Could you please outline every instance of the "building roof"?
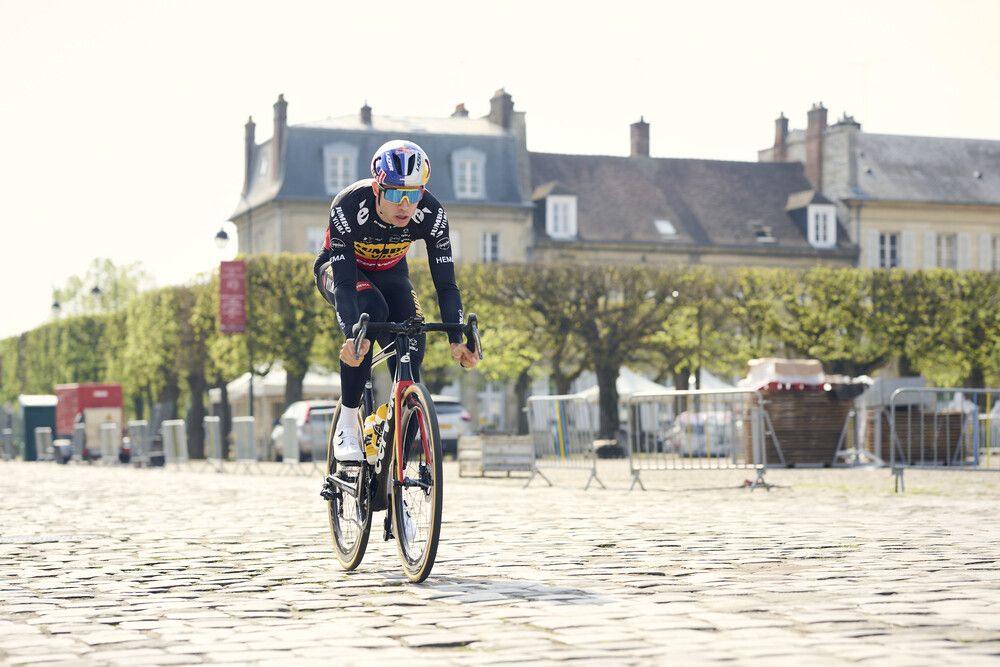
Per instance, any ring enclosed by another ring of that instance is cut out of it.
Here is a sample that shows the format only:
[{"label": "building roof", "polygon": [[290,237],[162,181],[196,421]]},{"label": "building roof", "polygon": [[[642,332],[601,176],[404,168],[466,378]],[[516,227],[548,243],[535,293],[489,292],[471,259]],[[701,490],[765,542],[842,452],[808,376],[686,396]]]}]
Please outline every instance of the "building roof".
[{"label": "building roof", "polygon": [[856,135],[852,158],[855,162],[857,179],[854,198],[858,199],[966,204],[1000,204],[1000,141],[969,139],[870,134],[861,132]]},{"label": "building roof", "polygon": [[[323,147],[333,143],[344,143],[358,147],[355,180],[369,176],[369,159],[380,145],[391,139],[406,138],[418,143],[430,156],[432,168],[428,189],[444,204],[503,205],[523,206],[529,193],[522,193],[518,180],[517,153],[518,147],[515,135],[486,120],[460,117],[444,118],[398,118],[372,115],[372,126],[363,125],[358,116],[337,118],[288,127],[285,141],[282,177],[277,182],[269,175],[274,165],[268,165],[262,175],[261,162],[270,162],[272,139],[256,146],[251,171],[252,180],[246,200],[254,207],[272,200],[306,200],[329,201],[335,193],[326,192]],[[484,198],[473,200],[456,198],[451,157],[456,151],[469,148],[485,155]],[[232,218],[246,211],[246,201],[241,199]]]},{"label": "building roof", "polygon": [[[762,247],[757,238],[768,231],[773,240],[768,246],[789,249],[812,249],[802,228],[785,209],[791,194],[812,189],[800,163],[765,163],[663,158],[591,156],[531,153],[532,182],[538,192],[543,191],[540,186],[556,182],[578,196],[577,213],[578,236],[580,241],[601,241]],[[656,229],[655,220],[669,220],[677,233],[667,238]],[[838,238],[838,249],[853,247],[842,228]]]}]

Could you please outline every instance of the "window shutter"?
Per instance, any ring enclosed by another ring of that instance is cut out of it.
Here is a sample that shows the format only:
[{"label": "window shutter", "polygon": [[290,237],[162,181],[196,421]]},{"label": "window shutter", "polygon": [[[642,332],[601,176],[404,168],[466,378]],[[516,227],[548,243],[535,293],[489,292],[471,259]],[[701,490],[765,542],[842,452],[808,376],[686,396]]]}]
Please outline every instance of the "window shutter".
[{"label": "window shutter", "polygon": [[972,269],[971,259],[972,247],[972,235],[969,233],[959,233],[957,236],[957,268],[959,271]]},{"label": "window shutter", "polygon": [[863,255],[866,259],[865,264],[866,268],[878,268],[880,264],[879,246],[880,234],[878,230],[866,230],[864,238],[864,246],[862,250]]},{"label": "window shutter", "polygon": [[936,256],[936,249],[937,235],[933,232],[924,232],[924,241],[923,256],[924,260],[922,268],[926,270],[937,266]]},{"label": "window shutter", "polygon": [[992,234],[984,233],[979,234],[979,269],[983,271],[991,271],[993,266],[992,249]]},{"label": "window shutter", "polygon": [[909,231],[903,231],[901,234],[900,264],[903,269],[908,270],[916,270],[918,267],[917,244],[917,236],[915,232]]}]

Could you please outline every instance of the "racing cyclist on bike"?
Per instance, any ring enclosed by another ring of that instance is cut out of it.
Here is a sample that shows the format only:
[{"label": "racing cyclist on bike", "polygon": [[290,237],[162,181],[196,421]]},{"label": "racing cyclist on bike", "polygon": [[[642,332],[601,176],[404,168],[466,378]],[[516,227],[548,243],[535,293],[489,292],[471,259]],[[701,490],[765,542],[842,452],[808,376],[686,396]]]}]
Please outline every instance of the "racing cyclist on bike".
[{"label": "racing cyclist on bike", "polygon": [[[314,265],[316,284],[323,297],[336,308],[337,319],[346,339],[340,350],[341,409],[334,440],[334,455],[337,461],[361,461],[363,457],[358,412],[364,384],[370,378],[372,353],[369,339],[361,343],[360,359],[356,358],[351,328],[364,311],[375,321],[401,321],[423,313],[411,283],[405,254],[414,240],[424,240],[433,281],[438,297],[442,322],[463,323],[460,293],[456,284],[447,217],[441,203],[425,188],[431,173],[429,157],[416,143],[395,139],[380,146],[371,159],[371,176],[344,188],[332,201],[326,239]],[[474,368],[480,358],[462,342],[459,333],[448,333],[452,357],[464,368]],[[415,380],[419,382],[419,369],[425,345],[425,334],[411,339],[410,358]],[[392,335],[376,338],[383,347],[392,341]],[[394,375],[396,358],[389,359],[389,375]]]}]

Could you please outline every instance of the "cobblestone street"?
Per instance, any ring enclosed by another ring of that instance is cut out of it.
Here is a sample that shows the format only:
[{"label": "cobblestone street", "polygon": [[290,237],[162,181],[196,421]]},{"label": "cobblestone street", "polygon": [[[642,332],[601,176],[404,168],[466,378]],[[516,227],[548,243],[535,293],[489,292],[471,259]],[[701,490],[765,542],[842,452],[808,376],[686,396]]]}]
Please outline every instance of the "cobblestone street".
[{"label": "cobblestone street", "polygon": [[445,518],[437,564],[425,585],[408,585],[400,571],[394,544],[381,541],[379,514],[365,561],[356,573],[343,573],[332,554],[318,478],[0,462],[0,664],[163,665],[201,663],[345,665],[403,659],[407,665],[545,664],[574,660],[602,664],[1000,664],[1000,475],[907,471],[907,493],[892,495],[891,475],[883,470],[793,470],[768,472],[772,491],[742,489],[747,471],[643,473],[649,491],[628,491],[627,470],[622,462],[602,462],[601,478],[610,488],[582,491],[586,472],[559,471],[551,489],[538,479],[525,491],[522,480],[459,478],[454,464],[446,464]]}]

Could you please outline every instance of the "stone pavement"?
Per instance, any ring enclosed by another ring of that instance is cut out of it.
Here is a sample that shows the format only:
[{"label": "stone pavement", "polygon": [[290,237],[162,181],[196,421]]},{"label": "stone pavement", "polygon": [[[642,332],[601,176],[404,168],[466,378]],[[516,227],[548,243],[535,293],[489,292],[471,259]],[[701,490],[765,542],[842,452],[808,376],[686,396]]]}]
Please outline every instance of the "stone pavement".
[{"label": "stone pavement", "polygon": [[454,464],[446,465],[445,522],[437,563],[428,583],[408,585],[399,570],[395,547],[375,536],[359,572],[343,573],[332,555],[317,478],[0,462],[0,665],[165,665],[206,663],[362,665],[402,658],[407,665],[549,664],[570,660],[601,665],[682,664],[949,665],[1000,664],[1000,475],[954,472],[907,472],[907,494],[894,496],[887,471],[770,471],[771,492],[740,489],[747,474],[739,471],[681,471],[643,475],[649,491],[627,492],[629,480],[621,461],[602,462],[601,477],[610,489],[581,491],[586,473],[559,471],[554,489],[536,481],[525,491],[520,480],[459,478]]}]

